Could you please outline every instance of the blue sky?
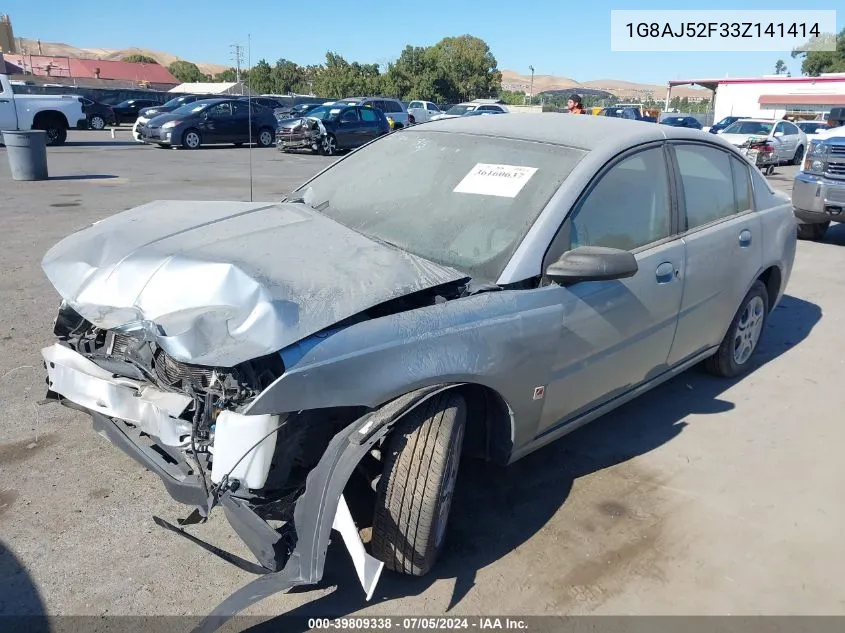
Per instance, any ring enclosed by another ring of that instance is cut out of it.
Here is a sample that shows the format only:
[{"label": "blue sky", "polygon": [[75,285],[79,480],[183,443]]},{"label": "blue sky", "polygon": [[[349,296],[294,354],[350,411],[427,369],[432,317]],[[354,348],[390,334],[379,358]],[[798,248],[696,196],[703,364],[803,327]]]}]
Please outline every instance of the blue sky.
[{"label": "blue sky", "polygon": [[[484,0],[480,2],[455,0],[410,0],[364,3],[336,0],[294,2],[203,0],[199,2],[145,2],[125,4],[114,10],[104,10],[109,2],[76,0],[70,12],[67,2],[58,0],[32,0],[1,9],[10,14],[16,35],[86,47],[119,48],[134,46],[169,52],[193,61],[232,64],[231,43],[246,44],[250,34],[252,63],[263,57],[272,63],[281,56],[302,64],[321,63],[328,48],[351,60],[383,64],[396,58],[406,44],[431,45],[446,36],[469,33],[487,41],[501,68],[529,74],[529,65],[534,65],[536,74],[565,76],[581,81],[607,78],[661,84],[670,79],[755,76],[772,73],[777,58],[783,58],[793,75],[800,74],[800,61],[791,59],[788,52],[736,53],[650,53],[610,51],[610,9],[648,10],[682,8],[677,2],[554,2],[550,0]],[[750,0],[744,7],[755,9],[796,9],[794,0]],[[737,3],[713,0],[695,9],[737,9]],[[805,8],[832,9],[833,2],[821,2]],[[837,15],[837,29],[842,29],[845,11]]]}]

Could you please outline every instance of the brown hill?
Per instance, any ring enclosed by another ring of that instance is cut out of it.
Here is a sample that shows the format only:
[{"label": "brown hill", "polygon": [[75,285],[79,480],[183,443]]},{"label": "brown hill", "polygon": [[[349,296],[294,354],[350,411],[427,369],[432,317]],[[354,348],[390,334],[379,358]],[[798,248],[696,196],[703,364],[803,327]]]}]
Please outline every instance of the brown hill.
[{"label": "brown hill", "polygon": [[[657,100],[665,98],[666,90],[666,85],[641,84],[622,80],[604,79],[579,82],[568,77],[562,77],[547,75],[534,75],[534,94],[551,90],[562,90],[582,88],[588,88],[606,91],[621,99],[628,100],[644,100],[650,97]],[[503,87],[510,90],[529,90],[531,83],[531,75],[525,75],[509,70],[501,70]],[[680,97],[711,99],[713,94],[708,90],[683,87],[673,88],[672,95]]]},{"label": "brown hill", "polygon": [[[87,58],[107,60],[119,60],[129,55],[138,54],[149,56],[163,66],[167,66],[180,58],[169,53],[134,47],[122,49],[83,48],[61,43],[38,42],[32,39],[20,38],[20,45],[19,54],[25,54],[42,55],[60,57]],[[214,75],[227,69],[228,67],[216,64],[196,63],[203,73]]]}]

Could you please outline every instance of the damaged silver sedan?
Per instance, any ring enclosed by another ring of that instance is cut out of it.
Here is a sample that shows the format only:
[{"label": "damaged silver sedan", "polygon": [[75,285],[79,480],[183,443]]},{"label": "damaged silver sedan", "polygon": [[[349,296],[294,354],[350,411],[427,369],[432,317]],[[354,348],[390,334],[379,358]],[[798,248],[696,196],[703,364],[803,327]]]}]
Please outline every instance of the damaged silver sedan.
[{"label": "damaged silver sedan", "polygon": [[[64,239],[46,254],[42,268],[62,298],[53,345],[43,350],[50,397],[92,415],[95,429],[160,477],[171,497],[195,509],[178,527],[158,517],[156,522],[260,577],[228,598],[205,622],[206,631],[268,594],[321,580],[330,531],[340,531],[368,597],[384,568],[417,576],[430,571],[442,547],[462,456],[508,464],[700,362],[720,376],[738,376],[749,368],[769,314],[784,294],[795,255],[796,228],[789,199],[773,191],[753,165],[720,138],[691,130],[607,118],[516,115],[440,121],[384,136],[331,165],[278,204],[157,201],[105,219]],[[205,520],[218,504],[258,562],[242,560],[190,535],[185,526]],[[374,493],[371,542],[363,544],[343,494],[352,476],[365,478]]]}]

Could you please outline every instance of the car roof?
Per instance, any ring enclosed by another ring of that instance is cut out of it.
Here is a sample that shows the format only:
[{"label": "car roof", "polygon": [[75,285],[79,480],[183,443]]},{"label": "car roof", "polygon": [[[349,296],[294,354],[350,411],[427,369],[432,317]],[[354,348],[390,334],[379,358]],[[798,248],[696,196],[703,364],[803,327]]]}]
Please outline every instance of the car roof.
[{"label": "car roof", "polygon": [[589,151],[596,149],[613,153],[643,143],[668,139],[695,139],[733,149],[728,142],[717,135],[710,135],[697,130],[657,125],[651,122],[622,119],[612,117],[566,116],[555,113],[512,113],[507,117],[492,116],[460,117],[431,121],[424,126],[426,131],[439,131],[484,136],[502,137],[533,142],[557,144]]}]

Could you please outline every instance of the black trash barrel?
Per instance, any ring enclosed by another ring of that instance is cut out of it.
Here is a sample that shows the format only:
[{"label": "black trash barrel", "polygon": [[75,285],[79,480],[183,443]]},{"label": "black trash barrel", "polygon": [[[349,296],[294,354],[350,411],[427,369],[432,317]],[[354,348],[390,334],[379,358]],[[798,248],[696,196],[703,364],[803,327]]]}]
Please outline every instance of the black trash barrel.
[{"label": "black trash barrel", "polygon": [[44,180],[48,178],[48,173],[46,143],[46,132],[42,130],[30,130],[28,131],[2,131],[3,141],[5,145],[12,174],[13,180],[25,181]]}]

